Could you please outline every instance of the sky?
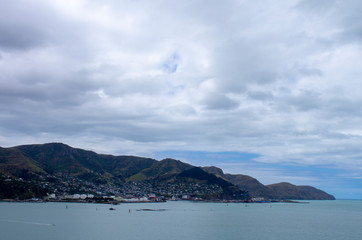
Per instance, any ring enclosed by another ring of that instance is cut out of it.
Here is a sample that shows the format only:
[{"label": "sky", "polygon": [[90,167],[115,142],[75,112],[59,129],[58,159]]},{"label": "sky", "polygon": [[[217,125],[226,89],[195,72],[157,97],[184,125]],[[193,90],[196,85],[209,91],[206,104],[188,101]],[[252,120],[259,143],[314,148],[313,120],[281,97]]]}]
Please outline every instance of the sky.
[{"label": "sky", "polygon": [[173,1],[157,0],[150,1],[138,0],[32,0],[0,1],[0,146],[5,147],[35,143],[62,142],[71,146],[116,155],[135,155],[160,159],[171,157],[199,166],[218,166],[227,173],[251,175],[264,184],[288,181],[297,185],[311,185],[326,191],[341,199],[362,199],[362,14],[362,2],[357,0],[270,0],[256,1],[232,0],[218,1],[196,0]]}]

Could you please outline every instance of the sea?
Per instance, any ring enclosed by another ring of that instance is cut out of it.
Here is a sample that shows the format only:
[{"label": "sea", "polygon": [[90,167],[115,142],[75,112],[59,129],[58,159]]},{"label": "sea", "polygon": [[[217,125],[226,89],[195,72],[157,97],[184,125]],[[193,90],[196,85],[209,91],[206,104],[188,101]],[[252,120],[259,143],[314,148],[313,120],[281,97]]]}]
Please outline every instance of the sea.
[{"label": "sea", "polygon": [[298,203],[217,203],[182,201],[172,201],[160,203],[128,203],[116,205],[80,203],[56,203],[52,202],[38,203],[12,202],[0,202],[0,240],[7,240],[125,240],[183,240],[187,239],[196,240],[232,240],[236,239],[263,240],[362,240],[362,200],[335,200],[333,201],[309,201]]}]

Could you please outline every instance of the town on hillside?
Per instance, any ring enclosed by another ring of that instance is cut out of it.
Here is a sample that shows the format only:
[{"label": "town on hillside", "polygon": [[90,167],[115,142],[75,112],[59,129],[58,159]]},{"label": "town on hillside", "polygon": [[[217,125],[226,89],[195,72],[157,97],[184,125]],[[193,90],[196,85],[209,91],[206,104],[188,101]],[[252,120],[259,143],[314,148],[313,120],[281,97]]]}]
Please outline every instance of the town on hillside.
[{"label": "town on hillside", "polygon": [[[32,181],[27,181],[20,178],[15,178],[8,176],[1,176],[0,187],[1,191],[0,198],[5,199],[10,196],[9,200],[53,201],[90,202],[104,203],[131,202],[160,202],[170,200],[216,201],[259,201],[263,199],[254,198],[252,200],[247,193],[233,197],[224,195],[222,188],[216,184],[186,183],[168,183],[164,182],[156,183],[152,181],[144,181],[124,182],[116,181],[100,183],[96,183],[69,176],[63,177],[59,177],[49,175],[36,182]],[[27,195],[13,196],[9,192],[7,196],[1,196],[7,193],[4,186],[16,186],[20,184],[27,185],[26,187],[30,190],[36,186],[44,191],[31,192]]]}]

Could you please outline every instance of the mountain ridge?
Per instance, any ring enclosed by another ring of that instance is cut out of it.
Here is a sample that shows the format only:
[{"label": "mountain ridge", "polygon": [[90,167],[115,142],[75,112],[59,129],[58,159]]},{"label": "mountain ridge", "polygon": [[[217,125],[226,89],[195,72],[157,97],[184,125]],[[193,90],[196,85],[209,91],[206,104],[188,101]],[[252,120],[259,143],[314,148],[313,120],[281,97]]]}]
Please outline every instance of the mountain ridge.
[{"label": "mountain ridge", "polygon": [[[74,148],[62,143],[48,143],[44,144],[37,144],[23,145],[7,148],[0,147],[0,173],[25,179],[33,179],[42,178],[46,175],[63,176],[70,176],[97,182],[106,182],[111,179],[123,182],[148,181],[152,180],[173,181],[185,181],[186,178],[195,182],[201,182],[211,184],[217,184],[223,187],[224,191],[228,191],[231,185],[236,186],[243,192],[249,192],[251,196],[280,199],[287,199],[291,197],[294,199],[334,199],[334,197],[318,189],[308,186],[300,186],[281,184],[274,184],[265,186],[256,179],[246,175],[238,174],[224,174],[221,168],[213,167],[196,167],[178,160],[167,158],[160,161],[150,158],[124,155],[118,156],[103,154],[99,154],[95,152],[78,148]],[[292,192],[292,195],[285,194],[286,191]],[[204,179],[197,179],[201,175]],[[229,186],[224,182],[230,182]]]}]

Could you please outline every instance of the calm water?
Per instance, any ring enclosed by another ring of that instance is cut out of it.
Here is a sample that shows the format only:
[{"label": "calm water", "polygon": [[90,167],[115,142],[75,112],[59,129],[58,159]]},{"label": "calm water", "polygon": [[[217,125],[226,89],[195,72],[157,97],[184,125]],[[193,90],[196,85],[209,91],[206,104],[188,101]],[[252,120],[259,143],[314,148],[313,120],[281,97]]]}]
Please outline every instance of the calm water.
[{"label": "calm water", "polygon": [[[269,204],[242,204],[178,202],[134,204],[124,204],[113,206],[117,210],[113,211],[109,210],[110,205],[96,204],[64,203],[0,203],[0,240],[79,240],[138,239],[159,240],[200,239],[217,240],[240,239],[270,239],[287,240],[310,239],[316,240],[329,239],[337,240],[342,239],[362,239],[362,201],[335,200],[337,201],[312,201],[308,204],[277,203]],[[136,211],[144,208],[151,209],[167,209],[164,211]]]}]

